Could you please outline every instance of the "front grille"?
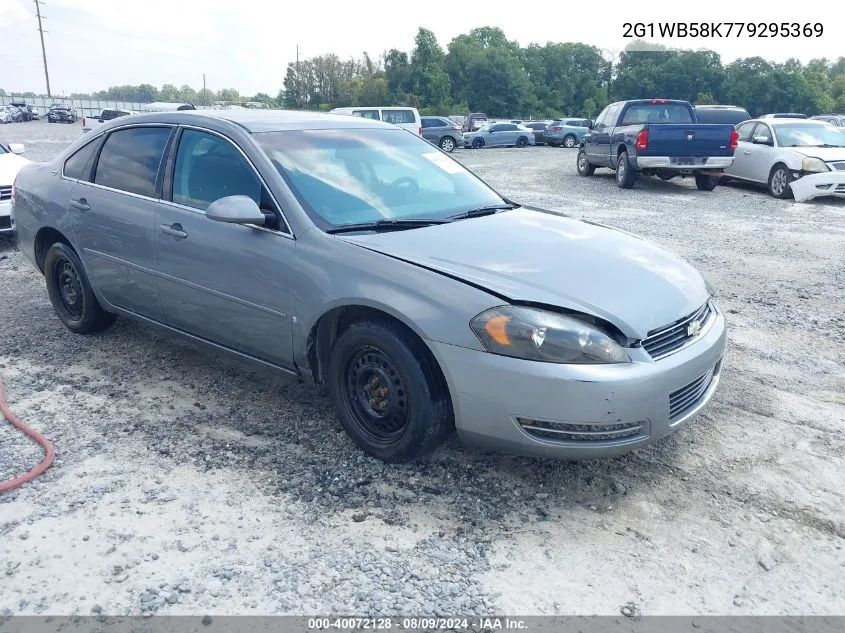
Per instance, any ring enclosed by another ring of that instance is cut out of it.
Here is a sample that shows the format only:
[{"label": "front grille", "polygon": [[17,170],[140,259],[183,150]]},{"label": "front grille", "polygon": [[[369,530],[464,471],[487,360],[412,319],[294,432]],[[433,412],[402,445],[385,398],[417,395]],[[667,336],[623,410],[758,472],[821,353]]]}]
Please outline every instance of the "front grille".
[{"label": "front grille", "polygon": [[[653,331],[642,341],[642,346],[655,361],[666,356],[684,345],[690,340],[696,337],[702,331],[713,314],[711,306],[709,301],[693,313],[672,324]],[[697,320],[699,328],[693,331],[689,328]]]},{"label": "front grille", "polygon": [[721,359],[713,369],[681,388],[671,393],[669,397],[669,409],[670,423],[677,420],[693,409],[701,402],[713,380],[714,376],[718,374],[721,363]]},{"label": "front grille", "polygon": [[0,186],[0,201],[10,200],[12,192],[12,186]]},{"label": "front grille", "polygon": [[837,161],[839,162],[835,162],[829,163],[830,167],[835,170],[845,170],[845,161]]},{"label": "front grille", "polygon": [[612,443],[621,440],[643,439],[647,436],[645,422],[609,424],[582,424],[533,420],[518,418],[521,427],[527,434],[540,439],[564,442],[574,442],[588,444]]}]

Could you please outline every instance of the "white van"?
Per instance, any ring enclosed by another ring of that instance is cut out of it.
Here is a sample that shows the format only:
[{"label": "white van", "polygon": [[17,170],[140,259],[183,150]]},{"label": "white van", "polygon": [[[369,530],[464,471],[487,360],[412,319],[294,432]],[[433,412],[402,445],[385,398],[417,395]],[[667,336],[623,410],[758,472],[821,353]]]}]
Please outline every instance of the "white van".
[{"label": "white van", "polygon": [[420,114],[416,108],[397,106],[391,107],[343,107],[331,109],[330,113],[336,114],[357,116],[374,120],[379,120],[393,124],[413,132],[418,135],[422,136],[422,126]]}]

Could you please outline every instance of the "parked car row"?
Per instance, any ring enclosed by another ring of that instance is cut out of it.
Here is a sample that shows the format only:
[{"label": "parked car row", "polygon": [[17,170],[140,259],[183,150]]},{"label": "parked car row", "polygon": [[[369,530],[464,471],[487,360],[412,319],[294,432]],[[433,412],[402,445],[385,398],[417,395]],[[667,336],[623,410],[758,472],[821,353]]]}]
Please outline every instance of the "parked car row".
[{"label": "parked car row", "polygon": [[0,235],[13,232],[13,226],[11,216],[12,194],[13,184],[20,169],[31,161],[21,156],[25,151],[24,145],[19,143],[4,144],[0,141]]},{"label": "parked car row", "polygon": [[25,122],[40,119],[40,114],[35,107],[24,103],[12,103],[0,107],[0,123],[4,123]]}]

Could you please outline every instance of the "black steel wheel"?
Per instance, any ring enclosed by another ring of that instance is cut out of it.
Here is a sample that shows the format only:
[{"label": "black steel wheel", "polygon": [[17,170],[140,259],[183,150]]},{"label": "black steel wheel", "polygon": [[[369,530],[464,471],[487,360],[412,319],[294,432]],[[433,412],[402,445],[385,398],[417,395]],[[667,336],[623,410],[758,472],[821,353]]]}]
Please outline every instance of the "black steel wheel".
[{"label": "black steel wheel", "polygon": [[384,461],[397,462],[412,460],[431,451],[442,443],[455,426],[451,402],[442,372],[425,344],[414,334],[399,324],[385,320],[356,322],[339,335],[333,346],[329,360],[328,376],[330,389],[340,422],[353,440],[367,453]]},{"label": "black steel wheel", "polygon": [[44,272],[49,298],[58,317],[67,328],[77,333],[84,334],[101,331],[112,325],[116,317],[102,309],[93,292],[81,262],[76,253],[70,246],[64,243],[55,243],[47,252],[44,264]]}]

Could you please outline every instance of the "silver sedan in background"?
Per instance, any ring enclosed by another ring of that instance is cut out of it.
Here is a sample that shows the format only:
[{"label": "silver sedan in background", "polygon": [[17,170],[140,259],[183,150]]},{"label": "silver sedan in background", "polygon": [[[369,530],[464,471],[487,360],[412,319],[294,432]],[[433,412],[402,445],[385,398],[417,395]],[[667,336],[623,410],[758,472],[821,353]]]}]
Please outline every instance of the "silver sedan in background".
[{"label": "silver sedan in background", "polygon": [[118,315],[131,317],[289,376],[328,384],[342,426],[364,451],[387,462],[413,459],[437,448],[454,429],[468,443],[519,453],[566,458],[590,458],[624,453],[675,431],[704,407],[719,383],[726,343],[726,322],[704,279],[692,266],[659,246],[621,231],[515,203],[503,197],[459,163],[418,136],[382,122],[355,117],[293,112],[224,110],[162,113],[117,118],[93,129],[50,162],[28,164],[18,173],[13,211],[19,248],[42,274],[56,315],[73,333],[86,334],[107,329]]},{"label": "silver sedan in background", "polygon": [[534,131],[521,125],[508,122],[497,122],[486,125],[476,132],[464,132],[463,137],[463,147],[478,149],[485,147],[499,147],[506,146],[523,147],[534,144]]},{"label": "silver sedan in background", "polygon": [[845,193],[845,131],[841,128],[822,121],[787,118],[771,118],[746,121],[738,126],[739,140],[732,165],[725,170],[726,177],[767,186],[769,193],[776,198],[793,198],[799,202],[822,196]]}]

